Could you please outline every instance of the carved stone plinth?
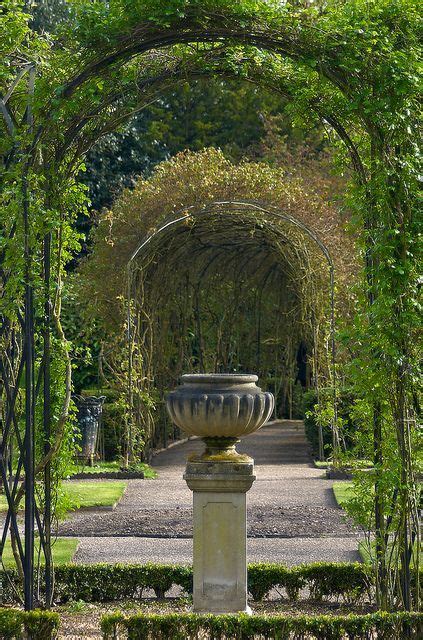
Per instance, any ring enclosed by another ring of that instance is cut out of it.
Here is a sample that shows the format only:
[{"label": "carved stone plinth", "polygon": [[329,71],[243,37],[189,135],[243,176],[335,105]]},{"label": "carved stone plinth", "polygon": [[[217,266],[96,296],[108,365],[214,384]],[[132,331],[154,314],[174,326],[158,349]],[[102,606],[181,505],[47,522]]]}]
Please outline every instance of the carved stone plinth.
[{"label": "carved stone plinth", "polygon": [[244,463],[188,462],[184,477],[193,494],[194,548],[193,552],[194,582],[193,602],[195,612],[227,613],[248,612],[247,599],[246,514],[246,494],[255,479],[253,460]]},{"label": "carved stone plinth", "polygon": [[200,436],[206,445],[202,454],[192,456],[188,462],[184,478],[193,493],[194,523],[194,612],[224,613],[247,612],[246,503],[246,494],[255,479],[253,459],[237,452],[235,446],[240,438],[257,430],[268,420],[273,410],[274,400],[272,394],[262,391],[256,384],[258,376],[250,374],[191,374],[182,376],[181,385],[167,395],[167,407],[173,422],[187,433]]}]

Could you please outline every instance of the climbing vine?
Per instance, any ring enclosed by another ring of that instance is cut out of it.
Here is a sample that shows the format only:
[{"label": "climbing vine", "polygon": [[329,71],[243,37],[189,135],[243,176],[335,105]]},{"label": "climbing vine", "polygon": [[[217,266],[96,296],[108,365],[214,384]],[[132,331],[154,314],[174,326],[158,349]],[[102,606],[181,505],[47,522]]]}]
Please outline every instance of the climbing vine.
[{"label": "climbing vine", "polygon": [[[44,316],[66,362],[67,344],[60,325],[60,294],[64,266],[77,241],[72,228],[72,213],[82,205],[83,193],[75,178],[85,153],[94,142],[181,79],[210,74],[235,77],[246,82],[256,82],[289,99],[292,116],[299,125],[314,118],[324,121],[331,136],[338,135],[354,173],[348,203],[353,209],[363,263],[356,321],[347,338],[352,355],[351,375],[366,423],[370,424],[374,465],[376,553],[382,607],[393,606],[387,578],[386,551],[391,541],[397,551],[395,596],[407,610],[418,603],[410,588],[412,566],[418,567],[415,541],[418,537],[415,428],[418,410],[417,330],[419,325],[418,278],[420,256],[417,190],[418,158],[418,75],[420,12],[417,0],[351,0],[328,2],[325,7],[307,8],[256,0],[205,0],[73,2],[68,19],[53,36],[36,35],[30,31],[28,18],[18,0],[5,0],[0,11],[0,84],[2,179],[1,201],[2,307],[3,394],[7,396],[6,406],[19,418],[25,398],[12,399],[6,388],[19,387],[19,352],[28,347],[22,332],[22,314],[34,314],[38,329],[34,347],[46,341]],[[54,366],[50,385],[61,389],[57,396],[60,407],[50,415],[58,434],[49,456],[59,452],[69,409],[69,374]],[[51,244],[52,278],[47,278],[41,247]],[[43,306],[44,297],[56,300],[50,315]]]}]

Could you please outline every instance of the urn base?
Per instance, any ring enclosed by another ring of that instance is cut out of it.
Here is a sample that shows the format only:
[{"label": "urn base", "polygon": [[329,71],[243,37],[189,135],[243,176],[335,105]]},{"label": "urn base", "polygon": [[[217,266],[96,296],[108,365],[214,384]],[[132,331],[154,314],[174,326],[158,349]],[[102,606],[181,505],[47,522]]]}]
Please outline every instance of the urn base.
[{"label": "urn base", "polygon": [[203,437],[202,439],[205,445],[204,452],[192,454],[189,459],[190,462],[206,462],[239,463],[248,463],[253,461],[248,455],[238,453],[235,446],[241,441],[235,437]]}]

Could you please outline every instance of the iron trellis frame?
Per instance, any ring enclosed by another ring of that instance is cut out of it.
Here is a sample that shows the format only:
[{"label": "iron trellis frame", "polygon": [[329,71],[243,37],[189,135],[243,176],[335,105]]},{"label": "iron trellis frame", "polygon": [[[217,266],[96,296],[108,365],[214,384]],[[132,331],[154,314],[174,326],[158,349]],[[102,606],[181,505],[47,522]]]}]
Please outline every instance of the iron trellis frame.
[{"label": "iron trellis frame", "polygon": [[[233,15],[213,16],[213,22],[205,25],[189,12],[183,24],[179,19],[164,28],[144,23],[119,37],[119,45],[111,51],[100,50],[94,58],[90,57],[57,93],[57,97],[64,100],[73,96],[86,81],[100,75],[106,69],[145,52],[169,47],[173,44],[196,42],[228,42],[251,45],[297,61],[310,58],[317,63],[318,73],[351,99],[349,82],[358,72],[347,70],[348,55],[343,48],[344,34],[328,33],[330,37],[309,41],[303,37],[305,29],[297,29],[294,21],[293,28],[273,30],[265,19],[255,29],[253,23],[239,24]],[[6,407],[0,446],[1,476],[9,506],[7,517],[8,525],[20,540],[13,504],[19,482],[22,466],[29,464],[23,448],[33,445],[33,408],[43,377],[48,377],[48,365],[45,358],[41,378],[38,371],[36,382],[28,351],[25,347],[25,328],[30,336],[37,318],[31,317],[32,289],[28,280],[25,307],[18,310],[18,328],[11,327],[6,318],[0,331],[0,336],[9,335],[8,353],[0,354],[1,366],[0,374],[3,379],[3,395]],[[360,151],[335,117],[322,112],[318,115],[331,125],[343,141],[350,154],[358,182],[364,187],[370,177],[361,160]],[[20,381],[23,376],[28,377],[26,392],[28,398],[32,395],[33,403],[28,403],[28,411],[32,410],[32,421],[28,420],[29,438],[21,439],[15,405]],[[364,127],[377,154],[376,158],[388,157],[388,152],[395,151],[391,141],[379,145],[385,127],[378,120],[382,112],[374,110]],[[5,129],[13,139],[15,125],[7,104],[8,98],[33,65],[22,63],[5,97],[0,96],[0,112],[5,123]],[[373,305],[374,248],[370,236],[366,241],[366,268],[368,276],[368,309]],[[373,405],[375,458],[376,467],[382,464],[380,445],[380,426],[381,414],[379,404]],[[377,225],[374,215],[373,198],[367,197],[369,208],[364,217],[364,226],[369,235]],[[14,431],[19,453],[15,460],[17,474],[13,475],[12,451],[6,445],[5,435]],[[403,401],[399,408],[400,418],[395,420],[402,434],[406,416],[407,403]],[[406,376],[398,376],[398,383],[402,396],[408,392]],[[48,127],[49,117],[40,123],[39,138]],[[372,74],[367,86],[379,95]],[[407,581],[406,609],[409,604],[409,579],[406,575]],[[24,558],[21,542],[17,543],[19,557]],[[19,153],[17,148],[13,147],[8,161]],[[352,111],[357,117],[362,106],[357,104]],[[380,515],[376,514],[376,530],[380,529]],[[48,352],[48,340],[45,340],[43,358]],[[44,399],[48,413],[48,393],[45,392]],[[385,556],[378,554],[379,567]],[[48,113],[55,112],[50,105],[46,105]],[[0,278],[4,280],[7,275],[0,271]],[[31,488],[26,478],[28,496]],[[3,535],[0,550],[5,546]],[[405,184],[404,179],[399,179],[399,184]],[[37,508],[33,515],[37,520]],[[405,519],[405,535],[408,526]],[[406,474],[410,470],[404,466]]]},{"label": "iron trellis frame", "polygon": [[[31,215],[28,176],[31,162],[30,158],[37,138],[33,131],[32,98],[34,94],[36,68],[33,63],[26,63],[17,70],[16,76],[5,96],[0,98],[0,109],[10,135],[15,135],[15,125],[7,104],[17,87],[26,79],[27,104],[21,125],[25,128],[30,142],[28,148],[14,147],[6,161],[6,169],[10,169],[16,162],[23,165],[21,180],[22,216],[24,235],[24,281],[23,308],[17,307],[18,327],[13,326],[5,316],[1,318],[0,336],[4,347],[0,355],[0,377],[4,401],[3,420],[0,419],[0,481],[7,500],[7,511],[3,524],[0,541],[0,562],[3,566],[3,556],[8,536],[13,540],[14,552],[23,571],[24,605],[26,610],[33,610],[35,601],[40,601],[40,594],[35,594],[35,552],[37,535],[39,540],[39,565],[43,554],[45,567],[45,604],[50,607],[52,599],[53,570],[51,548],[51,462],[49,458],[44,469],[44,514],[40,510],[36,497],[35,455],[36,445],[35,410],[39,397],[43,397],[43,412],[42,417],[44,454],[48,456],[50,449],[51,402],[50,395],[50,356],[51,310],[50,290],[51,238],[49,232],[43,239],[42,263],[44,287],[44,317],[36,317],[34,301],[33,274],[33,256],[31,242],[30,219]],[[18,519],[17,505],[23,495],[25,508],[23,529]],[[2,252],[0,274],[2,289],[6,285],[9,275],[3,267],[4,254]],[[22,389],[24,398],[24,418],[18,413],[16,405]],[[35,338],[37,328],[42,336],[42,345],[36,344]],[[16,221],[10,231],[9,240],[16,234]]]},{"label": "iron trellis frame", "polygon": [[[45,557],[46,602],[51,603],[53,578],[51,551],[51,470],[49,461],[44,469],[44,513],[41,519],[35,496],[34,450],[35,446],[35,407],[39,405],[41,396],[43,405],[44,453],[49,456],[51,419],[50,376],[51,297],[50,286],[51,234],[38,238],[43,245],[44,310],[42,319],[34,314],[34,294],[31,279],[32,260],[29,237],[30,205],[27,180],[31,159],[26,162],[23,156],[32,157],[48,127],[48,117],[33,130],[31,105],[36,73],[35,64],[21,59],[16,62],[16,74],[4,96],[0,96],[0,111],[8,136],[16,141],[16,133],[29,132],[32,144],[30,149],[20,149],[14,142],[6,159],[6,167],[24,165],[22,173],[22,215],[26,227],[25,240],[27,249],[25,256],[27,270],[23,306],[17,309],[18,327],[12,327],[6,317],[1,320],[0,336],[8,345],[0,356],[0,373],[2,388],[4,421],[0,426],[0,475],[7,501],[8,507],[0,542],[0,563],[9,531],[14,535],[18,558],[23,567],[25,590],[25,607],[32,610],[34,603],[34,545],[36,528],[40,539],[40,549]],[[221,23],[207,28],[197,24],[194,19],[188,30],[155,29],[153,35],[147,32],[137,33],[134,43],[123,39],[120,49],[86,66],[75,76],[69,78],[58,96],[64,100],[73,96],[86,80],[114,64],[147,51],[165,48],[178,43],[227,41],[246,43],[297,59],[302,45],[298,38],[258,29],[252,31],[235,21],[231,27]],[[16,122],[7,103],[17,87],[28,77],[27,106],[22,122]],[[350,138],[332,115],[319,114],[332,125],[348,148],[358,175],[364,180],[360,159]],[[25,415],[25,434],[22,438],[21,418],[16,410],[16,403],[24,379]],[[20,528],[15,510],[16,498],[25,493],[25,529]],[[321,67],[330,80],[336,83],[343,79],[336,68]],[[5,284],[8,276],[3,269],[0,251],[0,280]],[[70,137],[75,140],[82,122]],[[16,224],[12,223],[11,236],[15,234]],[[18,452],[13,451],[13,441],[17,444]],[[52,110],[51,105],[47,105],[47,112]],[[63,158],[57,157],[59,164]]]},{"label": "iron trellis frame", "polygon": [[[15,135],[15,124],[7,103],[24,78],[28,77],[27,104],[23,122],[19,123],[30,135],[32,142],[30,148],[21,150],[15,145],[6,161],[9,166],[20,163],[24,165],[22,175],[22,211],[25,233],[25,261],[26,267],[24,301],[23,309],[18,309],[19,330],[9,327],[6,319],[3,323],[1,334],[4,338],[9,330],[16,333],[11,343],[19,344],[19,348],[12,347],[0,356],[0,375],[3,382],[4,410],[5,417],[0,434],[0,474],[8,506],[0,543],[0,562],[9,532],[14,536],[19,562],[23,565],[25,606],[29,611],[34,605],[34,556],[36,531],[40,541],[40,551],[45,557],[45,588],[47,605],[51,603],[53,586],[53,569],[51,549],[51,461],[47,462],[44,471],[44,514],[40,514],[36,501],[35,490],[36,486],[34,453],[35,449],[35,409],[42,397],[42,424],[44,432],[44,455],[48,457],[50,449],[51,424],[50,365],[52,310],[50,285],[51,257],[51,234],[47,233],[40,241],[42,242],[44,292],[43,317],[36,317],[34,310],[34,295],[31,280],[32,261],[29,226],[30,218],[30,204],[28,190],[28,176],[32,159],[23,161],[24,156],[31,159],[43,133],[43,125],[34,131],[31,107],[31,99],[34,89],[36,69],[34,64],[25,62],[17,69],[15,78],[5,96],[0,96],[0,111],[10,137]],[[260,203],[235,201],[226,205],[254,208],[290,222],[304,231],[319,245],[328,262],[330,269],[332,306],[333,310],[333,264],[325,245],[304,225],[288,215],[265,208]],[[24,381],[25,415],[25,433],[22,437],[16,403],[22,378]],[[15,508],[16,497],[21,493],[25,494],[25,529],[20,528]],[[334,322],[332,313],[331,324],[332,358],[335,363]],[[75,91],[75,82],[70,81],[65,94]],[[187,218],[186,212],[182,219],[169,221],[168,227]],[[0,276],[5,283],[8,274],[1,269]],[[13,450],[14,438],[18,446],[18,456]],[[35,333],[42,339],[35,343]],[[128,384],[131,389],[131,367]],[[334,390],[334,403],[336,408],[336,394]],[[41,363],[37,370],[36,361]],[[195,217],[193,212],[187,217]],[[12,235],[16,228],[13,224]]]}]

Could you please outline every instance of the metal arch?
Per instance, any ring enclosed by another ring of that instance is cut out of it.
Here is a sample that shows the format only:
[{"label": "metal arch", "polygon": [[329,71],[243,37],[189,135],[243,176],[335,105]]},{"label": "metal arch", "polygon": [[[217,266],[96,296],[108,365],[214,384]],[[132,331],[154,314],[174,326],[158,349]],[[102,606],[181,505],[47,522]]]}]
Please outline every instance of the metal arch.
[{"label": "metal arch", "polygon": [[210,204],[200,208],[194,205],[184,209],[184,216],[181,211],[175,215],[179,216],[169,220],[160,227],[151,233],[137,248],[133,253],[128,263],[128,270],[134,260],[151,241],[167,229],[189,219],[211,213],[218,207],[228,206],[232,208],[237,207],[254,209],[263,213],[269,214],[276,218],[289,222],[303,231],[318,245],[325,257],[329,265],[330,269],[334,269],[334,264],[328,248],[314,231],[303,222],[290,215],[283,212],[277,207],[273,205],[265,205],[259,201],[251,200],[230,200],[226,201],[214,201]]},{"label": "metal arch", "polygon": [[[293,216],[282,211],[274,205],[268,204],[253,200],[228,200],[224,201],[216,201],[199,208],[196,204],[179,211],[176,215],[146,237],[138,246],[131,256],[127,264],[127,333],[128,355],[128,387],[129,417],[129,437],[131,441],[133,396],[132,379],[132,366],[133,368],[131,343],[132,337],[131,299],[131,284],[132,266],[135,260],[152,241],[167,230],[189,220],[204,216],[221,207],[229,207],[235,212],[238,208],[246,210],[251,209],[269,215],[274,218],[288,222],[302,231],[320,248],[328,264],[329,270],[330,304],[330,321],[331,363],[333,387],[333,396],[332,400],[334,413],[333,433],[335,438],[337,419],[336,357],[335,331],[334,268],[334,263],[328,248],[316,233],[307,225]],[[222,210],[219,215],[226,215]]]}]

